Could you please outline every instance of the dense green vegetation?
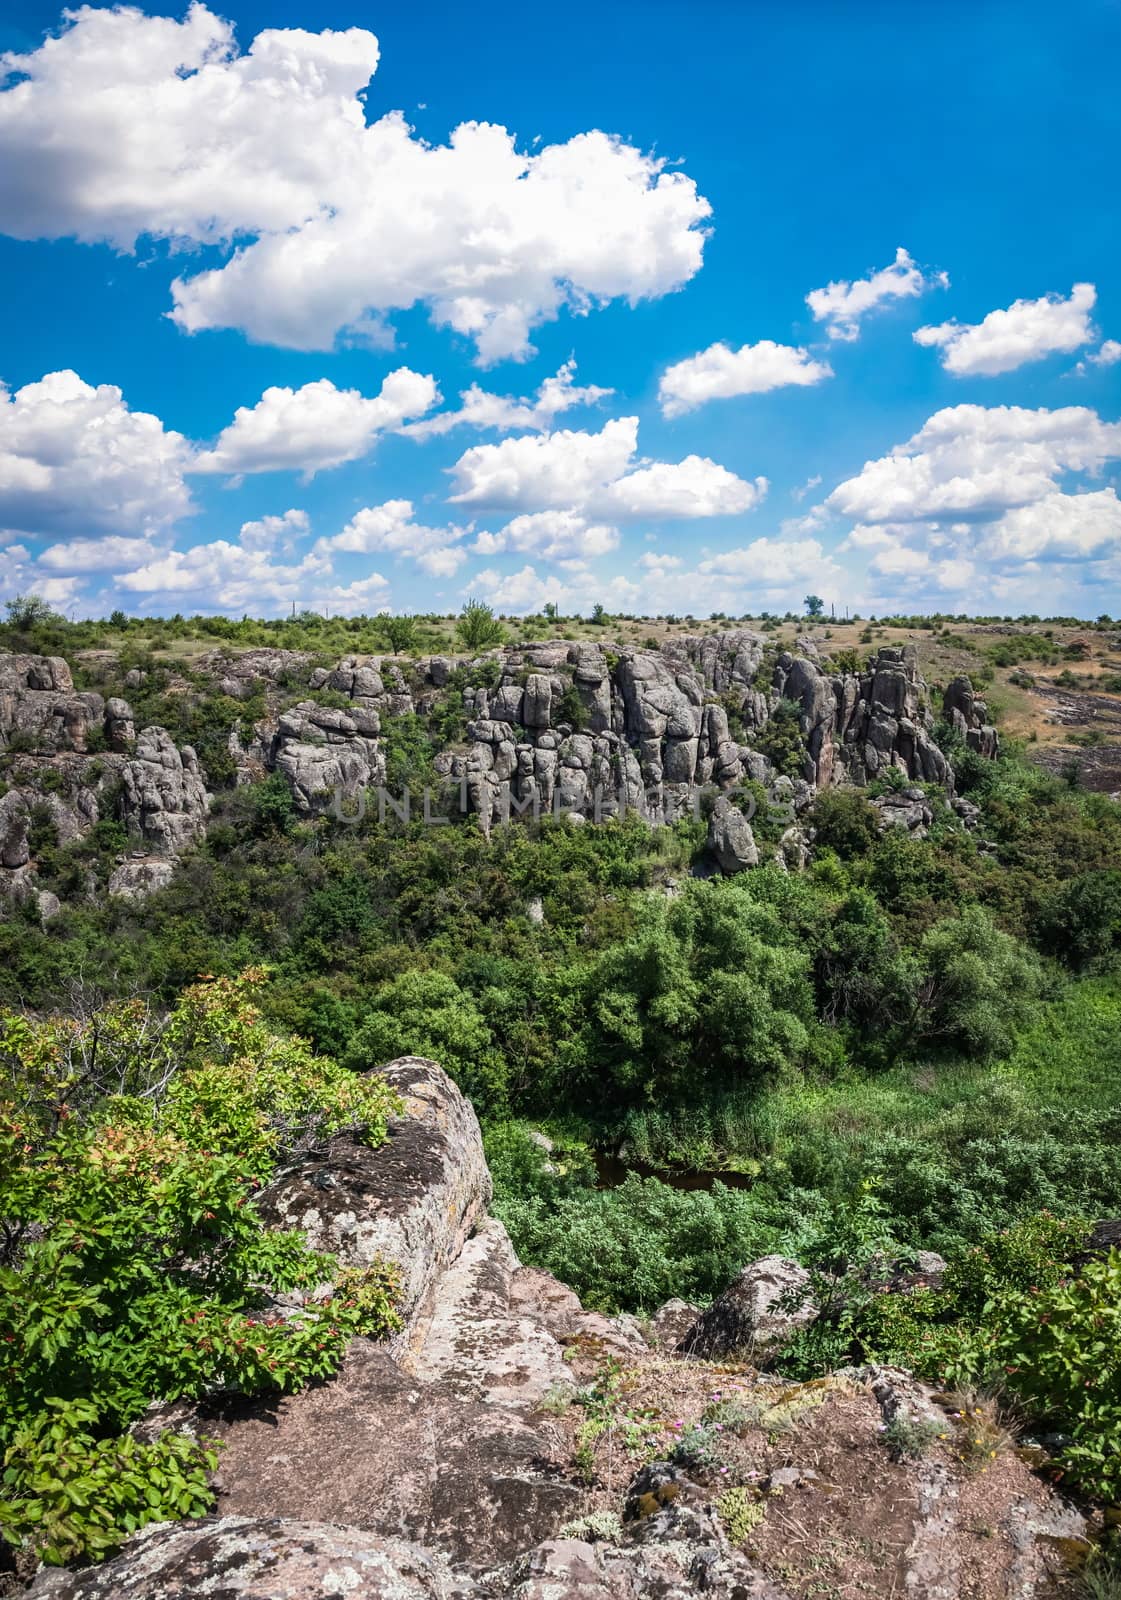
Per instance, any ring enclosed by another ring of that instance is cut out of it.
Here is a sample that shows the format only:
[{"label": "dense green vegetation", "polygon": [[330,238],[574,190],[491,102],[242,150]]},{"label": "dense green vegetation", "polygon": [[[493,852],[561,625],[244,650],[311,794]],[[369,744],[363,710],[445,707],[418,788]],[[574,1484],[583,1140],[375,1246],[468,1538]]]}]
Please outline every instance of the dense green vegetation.
[{"label": "dense green vegetation", "polygon": [[[34,1023],[12,1013],[0,1017],[0,1534],[51,1562],[103,1554],[144,1523],[203,1512],[210,1502],[205,1473],[215,1460],[203,1441],[167,1431],[147,1445],[127,1432],[153,1400],[177,1400],[219,1390],[245,1394],[294,1389],[334,1371],[353,1333],[385,1334],[399,1324],[393,1311],[394,1275],[387,1267],[340,1274],[331,1258],[311,1252],[298,1234],[264,1229],[253,1198],[275,1167],[308,1134],[354,1129],[376,1145],[397,1102],[381,1078],[359,1078],[264,1025],[254,1002],[263,975],[250,971],[236,981],[216,980],[186,989],[165,1016],[136,1001],[118,1002],[86,1017]],[[327,1284],[332,1289],[286,1320],[269,1307],[271,1294]]]},{"label": "dense green vegetation", "polygon": [[[119,842],[109,822],[71,847],[38,839],[39,880],[62,895],[63,911],[44,927],[30,908],[0,923],[0,1004],[42,1015],[103,1006],[198,1007],[200,973],[224,985],[261,963],[274,973],[252,1002],[302,1064],[329,1057],[331,1095],[359,1071],[406,1052],[436,1057],[470,1094],[482,1118],[501,1214],[523,1259],[548,1267],[598,1309],[648,1311],[669,1297],[711,1298],[747,1259],[780,1249],[832,1279],[845,1264],[844,1315],[828,1316],[790,1354],[795,1371],[875,1355],[966,1386],[1001,1377],[1034,1416],[1068,1437],[1067,1471],[1092,1493],[1115,1496],[1121,1378],[1102,1352],[1119,1297],[1116,1259],[1074,1273],[1069,1265],[1087,1219],[1121,1212],[1121,807],[1024,762],[1013,748],[989,763],[938,733],[980,818],[969,830],[935,791],[929,837],[883,832],[864,794],[830,790],[815,802],[816,859],[803,874],[768,864],[728,880],[692,878],[704,825],[517,823],[485,838],[473,819],[442,827],[300,817],[283,779],[223,788],[224,731],[257,710],[207,691],[177,696],[149,654],[137,710],[199,746],[220,788],[208,836],[163,891],[140,904],[84,896],[86,875],[102,880]],[[118,1312],[109,1309],[107,1378],[76,1365],[69,1386],[46,1388],[36,1332],[13,1330],[30,1354],[8,1376],[16,1455],[0,1500],[6,1527],[27,1527],[38,1451],[75,1451],[85,1494],[101,1470],[130,1483],[116,1451],[141,1395],[185,1393],[181,1349],[164,1350],[155,1309],[144,1362],[125,1379],[113,1366]],[[461,714],[447,699],[426,717],[385,718],[390,783],[425,781],[436,749],[461,736]],[[115,1099],[64,1128],[45,1121],[28,1162],[45,1173],[78,1148],[80,1180],[107,1129],[134,1127]],[[904,1297],[860,1293],[870,1262],[936,1248],[952,1261],[944,1287]],[[185,1238],[119,1202],[112,1284],[139,1270],[126,1238],[156,1225],[168,1241],[154,1296],[202,1292],[180,1280]],[[717,1180],[700,1191],[634,1173],[615,1188],[600,1187],[595,1157],[606,1151],[652,1171],[705,1170]],[[333,623],[250,624],[271,642],[339,649]],[[12,1081],[60,1047],[50,1025],[7,1042]],[[169,1507],[196,1505],[202,1458],[187,1453],[168,1467]],[[246,1313],[236,1267],[220,1271],[214,1316],[227,1329]],[[793,766],[798,718],[780,709],[767,730],[773,762]],[[178,1138],[173,1094],[146,1106],[145,1137]],[[57,1555],[76,1548],[73,1522],[56,1509],[40,1544]],[[234,1166],[215,1215],[225,1218],[257,1171]],[[135,1513],[107,1501],[104,1547]],[[45,1281],[26,1299],[45,1323],[57,1323]],[[193,1172],[203,1133],[186,1130],[178,1160]],[[213,1362],[189,1381],[213,1383],[229,1347],[215,1336]],[[411,618],[400,648],[424,648],[428,620]],[[231,1229],[224,1250],[280,1250]],[[345,649],[373,648],[375,619],[351,636]],[[50,1270],[29,1251],[9,1272]],[[462,617],[460,631],[492,627],[494,618]],[[55,1210],[50,1249],[66,1252]],[[285,1256],[272,1273],[310,1270]],[[311,1368],[276,1368],[303,1382]],[[248,1387],[266,1375],[236,1371]]]}]

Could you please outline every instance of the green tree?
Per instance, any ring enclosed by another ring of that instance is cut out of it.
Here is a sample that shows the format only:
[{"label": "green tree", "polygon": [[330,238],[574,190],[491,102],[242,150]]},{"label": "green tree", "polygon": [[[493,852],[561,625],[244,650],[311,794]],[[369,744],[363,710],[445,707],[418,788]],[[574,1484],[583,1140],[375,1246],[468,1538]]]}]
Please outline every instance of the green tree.
[{"label": "green tree", "polygon": [[988,913],[979,906],[966,906],[958,917],[945,917],[925,934],[918,949],[914,979],[900,1023],[900,1045],[913,1038],[947,1045],[973,1058],[990,1059],[1007,1055],[1012,1048],[1016,1030],[1032,1021],[1043,978],[1036,957],[1015,939],[997,928]]},{"label": "green tree", "polygon": [[52,609],[47,601],[35,594],[17,596],[5,602],[8,625],[21,632],[31,631],[37,626],[62,620],[58,614]]},{"label": "green tree", "polygon": [[766,756],[779,774],[793,778],[803,776],[806,754],[801,725],[801,708],[798,702],[782,698],[764,726],[754,737],[755,747]]},{"label": "green tree", "polygon": [[585,1036],[586,1071],[594,1075],[585,1092],[608,1093],[625,1105],[658,1098],[674,1099],[743,1083],[758,1083],[808,1059],[814,1003],[808,978],[809,958],[776,907],[754,900],[735,883],[690,883],[678,899],[644,901],[637,912],[638,928],[634,936],[608,949],[589,969],[585,991],[588,1021]]},{"label": "green tree", "polygon": [[456,630],[463,647],[469,650],[484,650],[504,642],[505,630],[494,615],[490,606],[479,600],[473,599],[466,602],[456,623]]},{"label": "green tree", "polygon": [[1064,883],[1047,898],[1037,917],[1037,929],[1041,946],[1076,969],[1103,964],[1111,959],[1121,945],[1121,870],[1085,872]]},{"label": "green tree", "polygon": [[[250,970],[240,978],[193,985],[164,1017],[138,1001],[113,1004],[83,1021],[0,1015],[0,1440],[4,1464],[0,1534],[53,1562],[108,1553],[129,1532],[152,1521],[200,1513],[209,1501],[204,1474],[213,1457],[194,1439],[169,1433],[140,1448],[126,1430],[154,1401],[196,1397],[219,1387],[243,1393],[292,1390],[334,1371],[353,1333],[385,1334],[398,1324],[392,1310],[393,1272],[376,1266],[366,1275],[341,1275],[331,1258],[310,1252],[299,1234],[265,1229],[254,1195],[301,1140],[351,1129],[376,1145],[400,1102],[381,1078],[357,1076],[264,1026],[254,1000],[265,974]],[[271,1294],[335,1280],[339,1293],[286,1322],[266,1315]]]},{"label": "green tree", "polygon": [[811,820],[816,831],[816,844],[834,850],[844,861],[863,857],[877,840],[879,831],[877,813],[861,791],[842,788],[825,788],[819,792],[813,808]]},{"label": "green tree", "polygon": [[376,992],[343,1061],[361,1071],[405,1055],[417,1055],[436,1060],[473,1100],[481,1114],[495,1116],[505,1112],[507,1095],[505,1066],[486,1021],[472,999],[450,976],[440,972],[415,969],[405,972]]},{"label": "green tree", "polygon": [[400,654],[415,648],[419,636],[417,619],[414,615],[381,615],[377,620],[378,630],[387,640],[393,653]]},{"label": "green tree", "polygon": [[813,619],[821,617],[824,610],[824,602],[822,598],[814,594],[808,594],[804,600],[804,605],[807,616]]}]

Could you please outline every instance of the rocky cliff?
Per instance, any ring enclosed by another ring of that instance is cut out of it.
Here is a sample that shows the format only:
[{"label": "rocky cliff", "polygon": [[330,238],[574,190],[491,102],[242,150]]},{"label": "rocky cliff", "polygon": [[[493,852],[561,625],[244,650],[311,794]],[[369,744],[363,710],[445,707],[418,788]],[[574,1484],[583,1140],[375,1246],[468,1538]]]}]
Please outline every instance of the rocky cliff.
[{"label": "rocky cliff", "polygon": [[[363,806],[404,802],[400,772],[387,792],[387,750],[402,717],[431,722],[438,746],[432,772],[405,775],[431,789],[431,807],[474,812],[485,829],[508,820],[559,812],[595,822],[635,810],[656,823],[712,811],[709,847],[721,870],[740,871],[759,860],[745,784],[760,786],[789,812],[780,858],[790,866],[804,865],[813,842],[799,823],[820,787],[899,776],[880,798],[884,821],[918,831],[930,822],[927,785],[954,799],[954,770],[934,738],[935,710],[910,650],[882,648],[863,672],[837,672],[807,639],[796,654],[775,651],[761,634],[743,629],[677,638],[655,651],[562,641],[500,649],[476,659],[349,658],[327,669],[291,652],[253,651],[203,660],[199,670],[228,699],[266,705],[249,732],[230,726],[227,743],[241,783],[281,773],[303,813],[359,814]],[[8,790],[0,802],[0,891],[18,900],[37,893],[30,837],[33,808],[45,805],[60,843],[84,834],[108,811],[126,826],[129,844],[108,884],[109,893],[143,894],[167,881],[177,857],[206,831],[208,782],[193,749],[158,726],[142,726],[123,697],[75,691],[70,667],[59,658],[0,655],[0,748]],[[968,679],[956,679],[946,692],[940,713],[965,742],[986,756],[996,752],[996,735]],[[134,669],[120,687],[140,686]],[[968,822],[969,805],[955,802]]]},{"label": "rocky cliff", "polygon": [[[155,1408],[137,1432],[181,1428],[221,1441],[214,1516],[143,1530],[111,1561],[80,1572],[42,1572],[31,1586],[32,1600],[252,1600],[688,1600],[804,1600],[826,1593],[947,1600],[966,1594],[999,1600],[1041,1600],[1085,1523],[1008,1448],[979,1476],[963,1465],[949,1403],[895,1370],[868,1367],[793,1386],[752,1366],[754,1335],[777,1336],[782,1273],[772,1257],[737,1279],[718,1315],[703,1316],[691,1341],[696,1310],[675,1302],[647,1325],[585,1313],[574,1295],[546,1274],[519,1266],[502,1226],[486,1214],[489,1180],[474,1112],[435,1063],[407,1057],[386,1069],[406,1102],[386,1144],[372,1151],[343,1136],[301,1158],[265,1192],[264,1209],[357,1265],[380,1253],[402,1267],[405,1327],[390,1347],[356,1339],[336,1379],[288,1398]],[[909,1455],[884,1436],[900,1419],[926,1446]],[[685,1327],[682,1349],[704,1345],[708,1359],[666,1353]],[[699,1417],[710,1417],[704,1449],[687,1444]],[[271,1315],[291,1314],[294,1296]]]}]

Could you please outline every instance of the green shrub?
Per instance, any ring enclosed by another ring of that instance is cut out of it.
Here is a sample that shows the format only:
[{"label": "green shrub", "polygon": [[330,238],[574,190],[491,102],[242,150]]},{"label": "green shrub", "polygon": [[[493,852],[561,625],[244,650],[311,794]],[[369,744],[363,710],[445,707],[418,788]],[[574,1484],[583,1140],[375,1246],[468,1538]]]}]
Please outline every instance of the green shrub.
[{"label": "green shrub", "polygon": [[392,981],[372,996],[367,1012],[343,1060],[360,1071],[405,1055],[417,1055],[437,1060],[475,1102],[483,1114],[500,1115],[507,1109],[504,1065],[485,1020],[470,997],[448,975],[439,972],[411,970]]},{"label": "green shrub", "polygon": [[[187,990],[165,1018],[138,1002],[118,1002],[81,1021],[0,1017],[0,1213],[5,1219],[0,1275],[0,1533],[51,1561],[103,1554],[144,1522],[199,1512],[205,1501],[206,1447],[171,1434],[142,1449],[126,1432],[152,1401],[194,1398],[220,1388],[247,1394],[294,1389],[332,1372],[355,1332],[383,1335],[396,1326],[394,1270],[376,1265],[367,1273],[339,1273],[331,1258],[310,1252],[299,1234],[265,1230],[253,1196],[301,1139],[353,1128],[377,1144],[398,1101],[381,1079],[357,1077],[265,1027],[253,999],[264,975],[251,970],[236,980],[214,980]],[[271,1293],[334,1286],[287,1321],[267,1309]]]}]

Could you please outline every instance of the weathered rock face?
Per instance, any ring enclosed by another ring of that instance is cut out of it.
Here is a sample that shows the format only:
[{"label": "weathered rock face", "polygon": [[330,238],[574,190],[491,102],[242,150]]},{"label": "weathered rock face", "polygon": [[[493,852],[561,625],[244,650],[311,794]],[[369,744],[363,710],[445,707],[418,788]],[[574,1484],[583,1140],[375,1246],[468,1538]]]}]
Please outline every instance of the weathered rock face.
[{"label": "weathered rock face", "polygon": [[[142,1530],[112,1560],[80,1571],[41,1571],[28,1593],[37,1600],[483,1600],[789,1600],[820,1574],[824,1551],[841,1582],[851,1561],[862,1593],[954,1600],[965,1592],[1043,1600],[1056,1571],[1055,1540],[1084,1540],[1087,1523],[1011,1456],[980,1490],[949,1445],[911,1461],[886,1450],[883,1426],[903,1417],[943,1438],[952,1426],[934,1391],[894,1368],[860,1367],[800,1386],[737,1369],[732,1388],[759,1411],[755,1425],[732,1430],[730,1468],[656,1460],[613,1477],[617,1446],[602,1444],[594,1461],[612,1502],[577,1480],[557,1401],[576,1384],[561,1346],[568,1343],[582,1377],[602,1371],[603,1355],[622,1355],[635,1406],[675,1390],[705,1407],[716,1375],[686,1362],[669,1378],[666,1337],[697,1309],[672,1301],[652,1321],[653,1355],[626,1319],[592,1318],[571,1292],[546,1273],[518,1266],[503,1226],[480,1210],[488,1192],[478,1127],[455,1087],[431,1062],[409,1057],[387,1069],[408,1103],[387,1144],[368,1152],[343,1139],[294,1166],[266,1196],[278,1221],[306,1218],[319,1244],[333,1244],[363,1262],[379,1240],[399,1259],[410,1297],[407,1329],[393,1347],[355,1339],[335,1379],[288,1397],[156,1407],[135,1431],[146,1439],[170,1427],[220,1441],[216,1515]],[[695,1324],[685,1350],[724,1358],[734,1350],[754,1357],[798,1320],[776,1302],[806,1279],[796,1264],[774,1256],[753,1264]],[[730,1483],[739,1483],[740,1505],[757,1515],[745,1548],[731,1545],[722,1495]],[[316,1216],[306,1208],[315,1195],[329,1197]]]},{"label": "weathered rock face", "polygon": [[[436,753],[435,772],[445,792],[432,797],[435,816],[475,812],[486,831],[494,824],[552,813],[596,821],[635,811],[656,823],[699,814],[702,789],[724,791],[710,822],[710,856],[725,873],[744,871],[768,855],[795,871],[810,859],[813,838],[794,825],[821,786],[844,782],[862,784],[894,767],[914,784],[936,783],[953,797],[953,771],[932,737],[933,719],[912,650],[884,648],[861,675],[834,673],[809,639],[775,658],[762,634],[735,627],[719,634],[674,638],[655,651],[560,640],[496,650],[468,664],[439,656],[417,660],[350,656],[328,670],[295,652],[256,650],[233,656],[217,654],[200,664],[229,697],[242,701],[263,696],[268,709],[245,744],[234,726],[228,740],[240,783],[282,773],[302,813],[360,816],[380,789],[382,806],[403,796],[386,793],[386,738],[392,719],[446,704],[462,714],[464,736]],[[178,751],[164,729],[138,726],[126,699],[75,692],[69,668],[62,659],[0,654],[0,750],[32,750],[31,761],[80,761],[95,746],[100,766],[123,780],[122,816],[134,838],[132,853],[110,880],[110,892],[138,897],[167,882],[170,863],[206,829],[206,777],[189,748]],[[780,844],[760,850],[733,791],[748,779],[777,793],[781,783],[757,742],[783,699],[797,703],[805,753],[802,772],[790,792],[795,815]],[[944,713],[974,750],[995,755],[997,738],[967,678],[946,690]],[[885,822],[919,834],[930,822],[926,797],[891,794],[878,801]],[[0,878],[0,892],[26,898],[35,864],[19,877]],[[72,810],[81,831],[97,820],[97,803]],[[19,851],[10,816],[3,822],[7,854]],[[468,687],[459,687],[452,674],[465,665]]]},{"label": "weathered rock face", "polygon": [[307,813],[325,810],[335,796],[350,802],[359,791],[383,783],[386,765],[376,737],[381,729],[379,713],[356,707],[353,714],[303,701],[282,714],[267,762],[286,776],[299,808]]},{"label": "weathered rock face", "polygon": [[222,1440],[219,1504],[221,1512],[254,1517],[274,1515],[353,1525],[368,1532],[421,1540],[476,1568],[493,1564],[552,1534],[581,1508],[584,1491],[545,1469],[549,1451],[536,1406],[547,1391],[574,1386],[559,1341],[513,1297],[519,1266],[502,1225],[486,1216],[490,1181],[475,1113],[450,1079],[433,1062],[406,1057],[384,1070],[406,1103],[385,1144],[372,1150],[344,1136],[303,1157],[261,1193],[261,1210],[273,1224],[305,1228],[311,1243],[359,1266],[378,1256],[399,1263],[405,1329],[389,1346],[355,1340],[335,1381],[271,1403],[159,1409],[144,1424],[145,1433],[180,1425]]},{"label": "weathered rock face", "polygon": [[723,872],[727,874],[735,874],[758,864],[760,857],[750,823],[742,811],[727,797],[721,796],[716,802],[710,819],[708,835],[708,847]]},{"label": "weathered rock face", "polygon": [[770,1358],[791,1335],[814,1319],[817,1309],[805,1296],[810,1274],[796,1262],[780,1256],[768,1256],[749,1264],[682,1337],[677,1349],[684,1354],[712,1359],[738,1353],[761,1364]]},{"label": "weathered rock face", "polygon": [[611,1317],[584,1309],[575,1293],[550,1274],[538,1268],[519,1267],[511,1281],[509,1295],[510,1306],[547,1330],[555,1340],[568,1344],[580,1341],[594,1341],[597,1347],[622,1359],[645,1353],[647,1345],[634,1320],[626,1316]]},{"label": "weathered rock face", "polygon": [[[467,737],[437,756],[437,773],[487,828],[496,822],[558,810],[597,820],[637,809],[655,820],[670,820],[695,806],[695,785],[729,789],[747,777],[766,785],[774,776],[767,757],[751,746],[783,697],[798,702],[807,752],[802,781],[808,788],[841,781],[862,783],[893,765],[915,780],[952,786],[952,772],[932,740],[925,690],[910,652],[884,649],[861,677],[831,674],[807,640],[796,655],[767,656],[764,636],[744,628],[715,635],[677,638],[654,650],[608,650],[589,642],[558,641],[506,648],[471,664],[473,678],[485,671],[487,687],[449,688],[454,663],[442,656],[402,664],[391,658],[351,658],[305,677],[309,688],[347,697],[345,712],[303,700],[261,731],[255,753],[262,767],[284,771],[301,808],[312,813],[352,801],[359,790],[384,783],[383,722],[388,717],[427,712],[443,693],[460,697]],[[242,698],[266,681],[292,678],[300,669],[287,655],[253,652],[222,667],[226,691]],[[746,838],[719,848],[734,872],[752,863]],[[731,820],[721,831],[743,831]]]},{"label": "weathered rock face", "polygon": [[675,1349],[703,1312],[701,1306],[675,1297],[664,1303],[654,1314],[649,1323],[648,1336],[650,1343],[656,1348]]},{"label": "weathered rock face", "polygon": [[590,1543],[573,1537],[548,1540],[513,1563],[478,1580],[438,1555],[403,1540],[307,1519],[212,1517],[178,1525],[158,1525],[135,1536],[115,1559],[85,1572],[44,1572],[28,1592],[33,1600],[194,1600],[209,1594],[220,1600],[390,1600],[681,1600],[703,1593],[713,1600],[784,1600],[780,1591],[762,1577],[741,1552],[731,1550],[714,1515],[681,1509],[651,1517],[614,1544]]},{"label": "weathered rock face", "polygon": [[137,738],[134,755],[123,767],[122,811],[127,830],[146,854],[169,859],[199,840],[205,832],[209,798],[195,751],[188,745],[179,750],[164,729],[154,726],[145,728]]},{"label": "weathered rock face", "polygon": [[[33,861],[28,856],[13,866],[9,859],[26,848],[27,829],[19,818],[29,818],[32,806],[47,808],[56,840],[64,845],[82,836],[103,817],[106,792],[119,783],[118,815],[130,834],[131,854],[110,877],[109,891],[137,897],[168,881],[177,855],[204,835],[209,804],[204,777],[191,747],[177,749],[167,731],[155,725],[137,733],[133,711],[125,699],[74,690],[70,668],[61,658],[0,654],[0,753],[8,753],[16,786],[8,792],[9,805],[0,815],[0,895],[21,900],[36,892]],[[39,783],[43,773],[50,772],[51,784]]]},{"label": "weathered rock face", "polygon": [[476,1587],[469,1578],[455,1575],[445,1561],[405,1542],[361,1531],[295,1519],[222,1517],[149,1528],[131,1540],[118,1558],[82,1572],[45,1571],[31,1588],[30,1595],[58,1600],[197,1600],[205,1594],[236,1600],[321,1600],[344,1595],[350,1600],[448,1600],[475,1595]]},{"label": "weathered rock face", "polygon": [[945,690],[943,698],[943,714],[969,747],[988,759],[995,758],[999,750],[999,742],[996,730],[989,722],[987,705],[974,691],[971,679],[964,674],[952,680]]},{"label": "weathered rock face", "polygon": [[826,674],[811,645],[804,645],[802,656],[780,655],[774,681],[781,695],[799,702],[807,753],[805,777],[821,787],[844,779],[862,785],[892,765],[913,779],[953,787],[953,771],[932,738],[933,719],[912,649],[882,647],[870,668],[860,675]]},{"label": "weathered rock face", "polygon": [[510,1600],[689,1600],[700,1593],[714,1600],[788,1600],[784,1593],[757,1570],[743,1551],[732,1549],[714,1512],[676,1505],[632,1525],[619,1541],[590,1544],[578,1539],[557,1539],[545,1542],[516,1565]]},{"label": "weathered rock face", "polygon": [[265,1218],[274,1225],[303,1229],[312,1248],[333,1252],[347,1265],[363,1266],[378,1257],[398,1263],[402,1274],[401,1311],[408,1322],[414,1317],[436,1279],[458,1259],[471,1232],[483,1221],[492,1192],[476,1113],[457,1087],[435,1062],[408,1056],[392,1063],[382,1074],[404,1099],[404,1115],[391,1120],[387,1142],[373,1150],[347,1135],[333,1139],[324,1149],[308,1152],[263,1190],[258,1203]]},{"label": "weathered rock face", "polygon": [[91,730],[105,728],[105,702],[100,694],[75,692],[69,666],[62,658],[0,653],[0,751],[19,747],[45,753],[69,750],[85,751]]}]

